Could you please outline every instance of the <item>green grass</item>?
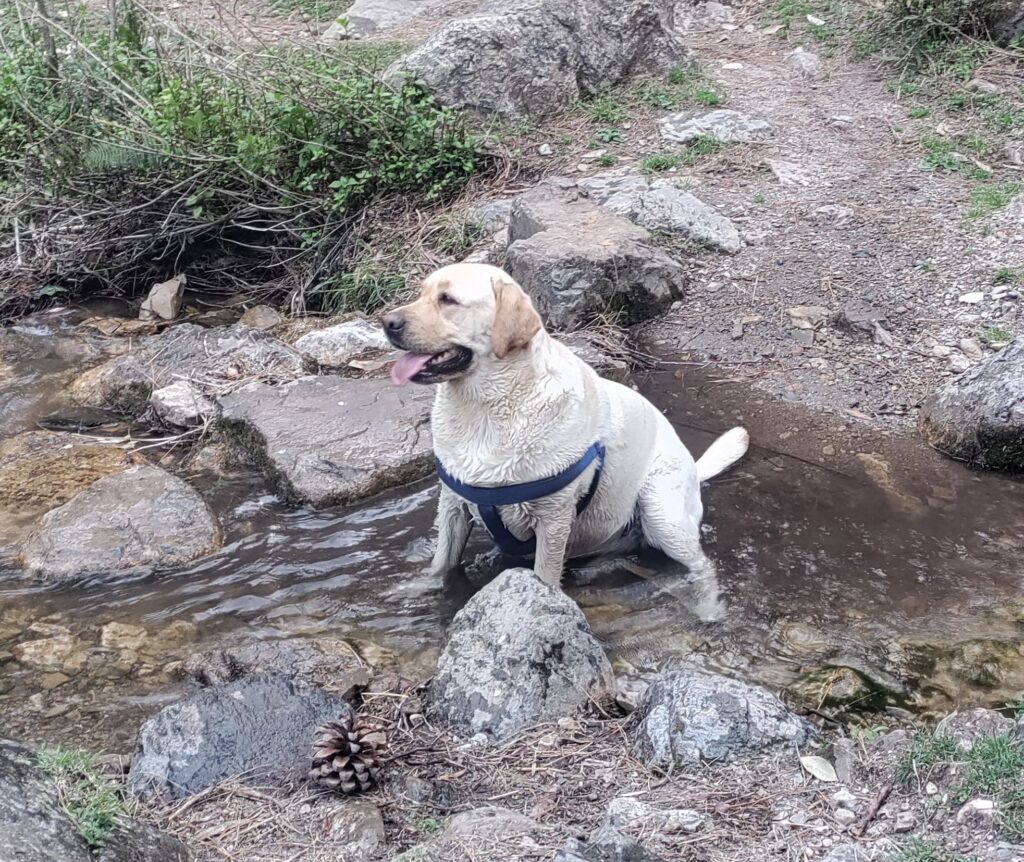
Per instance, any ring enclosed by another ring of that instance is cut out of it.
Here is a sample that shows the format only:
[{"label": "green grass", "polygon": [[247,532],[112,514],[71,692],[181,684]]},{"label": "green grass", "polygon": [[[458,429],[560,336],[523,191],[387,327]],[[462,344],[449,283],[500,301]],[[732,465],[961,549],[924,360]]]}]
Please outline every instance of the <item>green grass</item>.
[{"label": "green grass", "polygon": [[759,192],[752,197],[752,202],[757,205],[762,205],[766,204],[766,198],[764,194]]},{"label": "green grass", "polygon": [[917,776],[925,774],[936,765],[948,762],[956,758],[959,751],[950,739],[927,732],[920,732],[914,738],[911,749],[901,760],[896,769],[896,780],[901,784],[908,784]]},{"label": "green grass", "polygon": [[923,119],[931,115],[931,109],[924,107],[916,107],[909,110],[907,114],[908,118],[913,119]]},{"label": "green grass", "polygon": [[659,173],[668,171],[678,167],[681,163],[681,157],[675,153],[657,153],[643,159],[640,163],[640,169],[642,173],[647,174]]},{"label": "green grass", "polygon": [[[1009,268],[1004,267],[999,269],[993,274],[992,281],[994,285],[1016,284],[1021,277],[1019,273]],[[1024,696],[1017,703],[1017,709],[1024,712]]]},{"label": "green grass", "polygon": [[718,153],[726,149],[728,145],[711,136],[699,136],[688,143],[685,151],[681,159],[681,163],[690,166],[694,165],[711,155]]},{"label": "green grass", "polygon": [[593,121],[601,123],[607,126],[613,126],[621,124],[629,119],[629,114],[626,109],[613,94],[607,92],[597,94],[581,103],[581,111]]},{"label": "green grass", "polygon": [[101,847],[114,831],[118,818],[126,812],[124,798],[114,782],[98,773],[94,756],[83,750],[57,748],[41,750],[37,756],[37,765],[55,780],[61,804],[85,841],[93,849]]},{"label": "green grass", "polygon": [[610,153],[605,153],[594,160],[594,164],[600,167],[612,167],[616,162],[615,156]]},{"label": "green grass", "polygon": [[612,128],[604,128],[596,130],[595,137],[600,143],[608,143],[617,142],[622,139],[622,134],[619,130]]},{"label": "green grass", "polygon": [[[938,767],[956,765],[956,770],[949,773],[955,783],[951,788],[952,795],[961,805],[974,797],[986,797],[994,800],[997,807],[997,821],[1002,831],[1015,840],[1024,835],[1024,744],[1008,734],[977,739],[969,751],[961,752],[952,741],[923,731],[915,736],[911,749],[897,766],[896,779],[900,784],[909,784],[915,780],[922,781]],[[943,859],[939,857],[918,856],[910,859]]]},{"label": "green grass", "polygon": [[917,92],[921,86],[920,82],[911,80],[890,80],[885,83],[885,90],[898,96],[912,95]]},{"label": "green grass", "polygon": [[925,170],[944,173],[962,173],[975,178],[984,179],[990,176],[988,172],[968,161],[957,153],[957,148],[955,143],[949,139],[929,136],[920,139],[919,143],[924,155],[920,166]]},{"label": "green grass", "polygon": [[985,327],[979,331],[979,337],[982,341],[991,346],[1002,345],[1008,343],[1013,337],[1013,333],[1000,326],[995,325]]},{"label": "green grass", "polygon": [[948,851],[929,841],[924,841],[916,838],[911,840],[894,855],[890,857],[890,862],[977,862],[977,858],[972,856],[964,856],[960,854]]},{"label": "green grass", "polygon": [[268,0],[267,4],[272,11],[285,15],[297,14],[306,19],[316,21],[325,21],[334,19],[346,11],[352,4],[352,0]]},{"label": "green grass", "polygon": [[971,191],[968,210],[966,216],[969,220],[976,220],[986,218],[1007,205],[1022,190],[1022,183],[1014,181],[982,185],[975,188]]},{"label": "green grass", "polygon": [[486,231],[482,225],[471,219],[442,217],[437,223],[429,227],[424,233],[424,240],[426,245],[447,257],[458,257],[469,251],[474,245],[486,235]]},{"label": "green grass", "polygon": [[435,834],[441,830],[444,826],[444,822],[436,818],[430,817],[423,817],[416,821],[416,829],[420,832],[429,835]]}]

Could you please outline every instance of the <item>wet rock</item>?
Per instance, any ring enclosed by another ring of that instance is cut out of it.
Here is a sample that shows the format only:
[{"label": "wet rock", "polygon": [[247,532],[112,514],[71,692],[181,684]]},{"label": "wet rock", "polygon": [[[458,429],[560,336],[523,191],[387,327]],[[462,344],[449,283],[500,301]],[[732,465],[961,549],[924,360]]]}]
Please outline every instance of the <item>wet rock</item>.
[{"label": "wet rock", "polygon": [[633,797],[617,797],[609,803],[605,818],[605,825],[618,829],[631,830],[640,830],[646,834],[661,834],[694,833],[709,825],[711,819],[706,815],[692,809],[660,809]]},{"label": "wet rock", "polygon": [[979,740],[990,737],[1013,734],[1016,726],[1013,720],[992,709],[977,708],[961,712],[954,712],[942,719],[936,727],[935,735],[951,739],[961,751],[969,751]]},{"label": "wet rock", "polygon": [[213,651],[191,654],[183,663],[179,674],[202,685],[216,685],[257,674],[272,674],[319,685],[328,685],[337,693],[345,697],[345,689],[353,687],[365,687],[369,681],[369,671],[363,667],[347,642],[332,638],[288,638],[284,639],[260,639]]},{"label": "wet rock", "polygon": [[594,316],[609,312],[621,313],[632,322],[649,316],[682,294],[683,268],[653,243],[647,230],[590,202],[547,182],[517,198],[513,205],[509,231],[510,244],[506,252],[506,268],[531,296],[539,311],[553,328],[573,328]]},{"label": "wet rock", "polygon": [[263,305],[258,305],[246,310],[242,315],[238,322],[239,324],[260,330],[270,330],[285,319],[277,310],[269,306]]},{"label": "wet rock", "polygon": [[345,367],[350,361],[366,354],[384,352],[392,349],[379,325],[364,319],[354,319],[340,324],[308,332],[294,342],[295,348],[315,361],[321,368],[336,369]]},{"label": "wet rock", "polygon": [[146,629],[140,626],[115,622],[111,622],[102,627],[100,634],[100,645],[106,648],[122,650],[139,651],[148,643],[148,634]]},{"label": "wet rock", "polygon": [[764,140],[771,132],[771,127],[766,121],[752,117],[734,110],[722,109],[699,114],[688,112],[672,115],[659,121],[660,134],[663,139],[675,142],[688,143],[698,138],[707,137],[723,143],[746,143]]},{"label": "wet rock", "polygon": [[990,469],[1024,471],[1024,337],[1018,337],[999,352],[989,356],[959,377],[944,384],[923,403],[919,419],[919,429],[930,445],[951,456]]},{"label": "wet rock", "polygon": [[822,77],[823,73],[822,62],[816,54],[806,51],[802,48],[797,48],[785,56],[785,62],[788,69],[793,73],[801,77],[809,79],[817,79]]},{"label": "wet rock", "polygon": [[28,633],[41,636],[23,641],[13,646],[11,651],[15,659],[24,666],[40,671],[61,672],[74,675],[87,661],[87,644],[62,626],[37,623],[28,628]]},{"label": "wet rock", "polygon": [[347,503],[426,476],[432,469],[432,449],[428,423],[433,394],[428,387],[397,388],[382,379],[350,379],[326,376],[305,378],[276,388],[262,383],[251,383],[221,400],[223,428],[234,445],[256,460],[277,490],[288,500],[323,507]]},{"label": "wet rock", "polygon": [[219,526],[200,495],[182,480],[155,466],[139,466],[100,479],[60,507],[47,513],[25,546],[22,557],[24,567],[31,573],[50,581],[61,581],[87,575],[96,575],[141,568],[153,568],[180,565],[215,549],[221,540]]},{"label": "wet rock", "polygon": [[627,386],[631,381],[631,374],[629,365],[624,360],[616,358],[604,352],[601,347],[589,341],[584,333],[577,332],[559,335],[558,340],[572,350],[574,354],[588,364],[601,376]]},{"label": "wet rock", "polygon": [[206,329],[190,324],[180,324],[159,334],[139,339],[131,351],[115,357],[79,376],[69,388],[70,395],[81,404],[137,416],[147,408],[152,391],[186,378],[202,390],[209,388],[221,392],[252,379],[279,382],[295,379],[306,372],[302,356],[268,334],[253,328],[239,325]]},{"label": "wet rock", "polygon": [[634,839],[611,826],[605,825],[594,831],[585,842],[573,839],[566,843],[566,847],[555,854],[553,862],[665,862],[663,858],[646,849]]},{"label": "wet rock", "polygon": [[150,403],[155,415],[167,425],[182,427],[191,427],[200,425],[216,416],[217,408],[215,403],[204,395],[197,387],[187,381],[182,380],[153,391],[150,398]]},{"label": "wet rock", "polygon": [[862,710],[873,710],[884,706],[885,692],[874,687],[856,671],[850,668],[840,666],[822,668],[805,673],[799,680],[786,689],[787,696],[796,704],[818,708],[822,705],[837,707],[856,707]]},{"label": "wet rock", "polygon": [[436,673],[430,685],[428,709],[432,717],[467,735],[484,732],[499,741],[528,726],[573,714],[589,697],[612,687],[611,667],[578,606],[560,590],[544,584],[528,568],[507,570],[480,591],[456,615],[449,628]]},{"label": "wet rock", "polygon": [[64,504],[100,478],[123,471],[131,464],[125,451],[119,447],[90,442],[75,434],[61,432],[31,431],[0,441],[0,510],[8,510],[12,516],[44,512]]},{"label": "wet rock", "polygon": [[479,858],[504,859],[503,849],[520,850],[537,846],[534,837],[544,831],[542,826],[529,818],[517,812],[497,807],[486,807],[463,812],[454,816],[443,830],[433,840],[422,843],[395,857],[391,862],[446,862],[466,856],[467,850],[481,849],[486,851],[486,855],[481,854]]},{"label": "wet rock", "polygon": [[999,0],[999,2],[988,4],[986,11],[988,28],[994,38],[1005,43],[1012,43],[1014,39],[1024,36],[1024,4],[1018,0]]},{"label": "wet rock", "polygon": [[693,670],[682,670],[663,674],[649,688],[637,712],[636,748],[640,756],[650,764],[669,769],[703,761],[731,761],[770,747],[800,745],[812,736],[813,730],[805,721],[789,712],[778,698],[763,689],[720,676]]},{"label": "wet rock", "polygon": [[303,778],[308,770],[310,741],[316,726],[333,719],[345,708],[342,698],[278,675],[263,675],[204,690],[164,708],[141,726],[128,780],[129,791],[141,798],[182,798],[230,777],[244,774],[246,780],[280,783]]},{"label": "wet rock", "polygon": [[190,862],[191,854],[178,840],[147,825],[134,821],[122,821],[95,857],[75,824],[63,809],[55,782],[36,766],[36,752],[4,739],[0,744],[0,838],[3,842],[0,856],[13,862],[95,862]]},{"label": "wet rock", "polygon": [[379,807],[372,802],[362,799],[349,799],[325,817],[324,830],[330,840],[332,849],[340,860],[368,860],[376,857],[385,844],[385,830],[383,818]]},{"label": "wet rock", "polygon": [[582,98],[622,81],[629,74],[671,61],[677,63],[685,58],[686,50],[672,33],[674,10],[673,0],[593,0],[587,3],[566,4],[560,0],[516,0],[505,2],[491,1],[476,13],[449,22],[435,31],[423,44],[388,68],[388,78],[409,72],[443,103],[512,120],[544,117],[564,110]]},{"label": "wet rock", "polygon": [[177,316],[181,308],[186,280],[185,275],[179,275],[167,281],[154,285],[140,307],[139,319],[145,321],[156,319],[171,320]]},{"label": "wet rock", "polygon": [[737,253],[743,247],[739,233],[733,222],[669,179],[649,181],[643,176],[625,174],[612,176],[606,175],[580,180],[578,186],[592,199],[619,215],[650,230],[688,238],[707,247],[730,253]]}]

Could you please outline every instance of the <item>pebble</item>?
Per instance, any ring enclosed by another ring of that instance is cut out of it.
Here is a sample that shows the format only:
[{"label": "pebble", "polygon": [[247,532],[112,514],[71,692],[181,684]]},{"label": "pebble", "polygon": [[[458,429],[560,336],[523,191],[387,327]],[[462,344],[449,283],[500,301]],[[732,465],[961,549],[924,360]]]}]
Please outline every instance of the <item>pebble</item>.
[{"label": "pebble", "polygon": [[949,366],[952,371],[956,373],[962,373],[968,370],[971,366],[971,362],[968,357],[961,353],[954,353],[949,358]]},{"label": "pebble", "polygon": [[959,347],[965,356],[972,360],[979,360],[983,358],[984,352],[980,342],[974,338],[962,338],[959,343]]},{"label": "pebble", "polygon": [[911,811],[899,811],[896,817],[894,829],[898,833],[903,833],[912,831],[916,825],[916,819]]},{"label": "pebble", "polygon": [[983,301],[985,297],[984,292],[977,291],[967,293],[960,296],[958,301],[967,304],[977,304]]},{"label": "pebble", "polygon": [[845,808],[841,808],[835,811],[834,816],[835,821],[841,826],[848,827],[852,825],[858,820],[858,816],[855,812]]},{"label": "pebble", "polygon": [[538,154],[542,156],[549,156],[553,155],[553,147],[548,143],[543,143],[538,146],[537,149]]},{"label": "pebble", "polygon": [[860,803],[858,797],[846,788],[842,788],[831,795],[831,801],[834,807],[838,809],[845,809],[855,813]]},{"label": "pebble", "polygon": [[925,791],[926,795],[933,796],[938,794],[939,790],[938,786],[932,782],[928,782],[925,786]]},{"label": "pebble", "polygon": [[973,799],[964,804],[957,813],[956,817],[957,823],[962,823],[967,819],[975,815],[980,815],[984,817],[990,817],[994,816],[996,807],[994,801],[989,799]]},{"label": "pebble", "polygon": [[822,448],[822,454],[830,457],[836,455],[836,448],[830,445],[827,445]]}]

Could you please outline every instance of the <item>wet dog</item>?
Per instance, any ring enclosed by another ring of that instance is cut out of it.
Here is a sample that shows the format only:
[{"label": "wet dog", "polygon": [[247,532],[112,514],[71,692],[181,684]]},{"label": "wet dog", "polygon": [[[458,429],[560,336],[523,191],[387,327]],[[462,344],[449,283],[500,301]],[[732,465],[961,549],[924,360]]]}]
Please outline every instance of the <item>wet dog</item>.
[{"label": "wet dog", "polygon": [[638,529],[645,541],[686,566],[696,578],[713,575],[713,567],[699,544],[703,510],[699,483],[726,470],[748,450],[748,434],[742,427],[725,432],[696,463],[668,420],[644,397],[623,385],[605,379],[548,334],[528,295],[505,271],[481,264],[456,264],[437,271],[424,281],[419,299],[384,316],[384,330],[392,344],[405,352],[394,364],[391,376],[396,386],[411,383],[438,385],[432,416],[432,434],[442,482],[437,517],[438,540],[432,570],[443,573],[460,563],[474,520],[481,519],[498,543],[535,543],[534,570],[547,584],[559,585],[566,558],[622,549],[623,537]]}]

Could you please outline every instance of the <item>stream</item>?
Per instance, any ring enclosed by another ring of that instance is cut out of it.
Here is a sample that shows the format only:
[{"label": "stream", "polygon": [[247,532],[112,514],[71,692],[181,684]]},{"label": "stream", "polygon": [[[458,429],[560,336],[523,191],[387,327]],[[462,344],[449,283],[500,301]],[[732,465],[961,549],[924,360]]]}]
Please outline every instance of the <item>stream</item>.
[{"label": "stream", "polygon": [[[928,450],[915,435],[882,434],[849,415],[817,413],[766,396],[722,370],[677,364],[668,362],[636,378],[641,390],[666,413],[695,454],[721,431],[741,422],[750,429],[754,446],[744,461],[706,487],[705,545],[718,566],[725,618],[704,623],[692,613],[693,590],[660,554],[574,563],[564,588],[578,602],[621,673],[633,678],[686,661],[799,694],[799,701],[824,708],[837,685],[852,686],[848,701],[932,713],[968,705],[1000,705],[1024,691],[1024,485],[1019,478],[973,471]],[[502,561],[483,559],[440,581],[427,575],[436,484],[428,480],[352,507],[320,512],[286,506],[268,491],[259,476],[246,473],[196,481],[223,522],[225,547],[187,568],[140,577],[104,578],[51,588],[23,580],[11,562],[0,563],[0,707],[6,737],[128,752],[139,723],[159,706],[181,696],[188,687],[168,667],[193,652],[298,638],[343,640],[366,661],[419,679],[428,677],[450,618]],[[8,362],[0,379],[0,427],[6,435],[54,407],[46,391],[82,358],[73,351],[63,358],[57,351],[44,362]],[[76,674],[45,672],[16,662],[11,651],[32,625],[36,635],[62,626],[83,658]],[[152,636],[137,662],[116,661],[100,641],[100,628],[111,621],[143,626]],[[160,634],[179,620],[195,625],[185,643]],[[476,531],[466,559],[485,558],[489,542]]]}]

